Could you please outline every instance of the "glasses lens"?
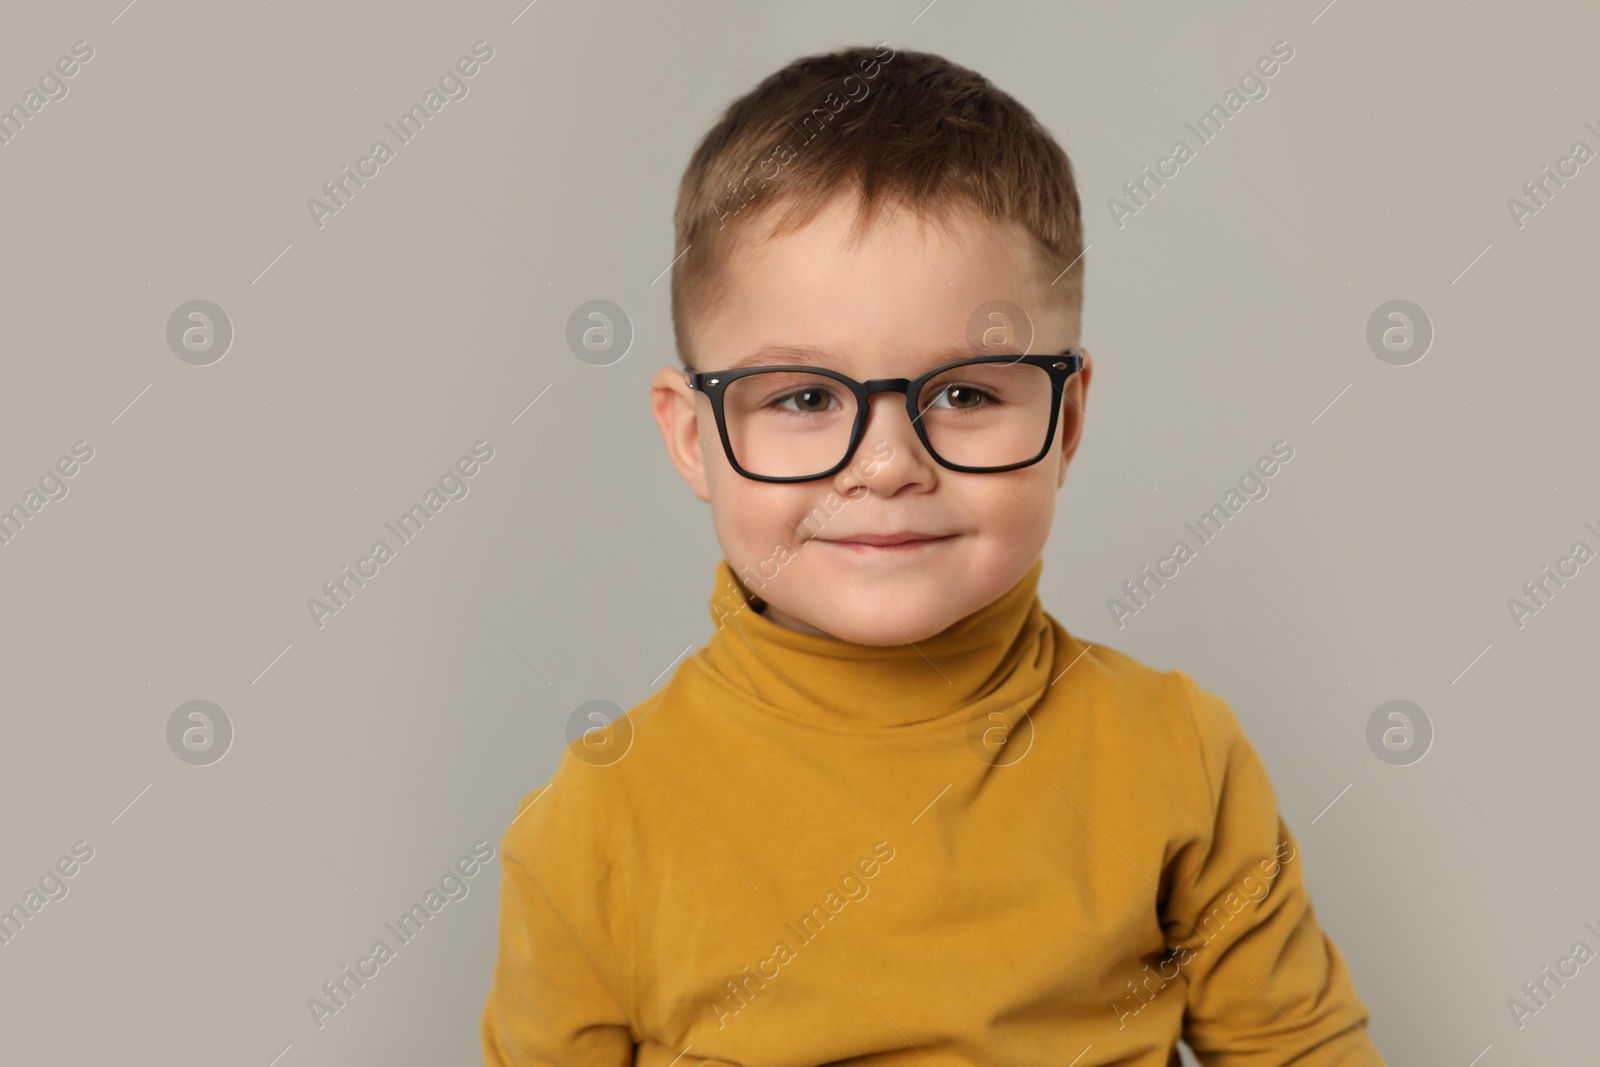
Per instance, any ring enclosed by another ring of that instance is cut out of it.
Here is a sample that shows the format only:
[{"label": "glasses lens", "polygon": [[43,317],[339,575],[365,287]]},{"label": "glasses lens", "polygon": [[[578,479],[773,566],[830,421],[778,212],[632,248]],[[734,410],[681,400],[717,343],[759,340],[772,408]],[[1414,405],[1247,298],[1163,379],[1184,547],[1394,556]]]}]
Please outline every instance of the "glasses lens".
[{"label": "glasses lens", "polygon": [[816,476],[836,465],[845,456],[858,407],[853,393],[844,384],[825,376],[802,372],[768,371],[737,378],[726,385],[723,399],[724,417],[734,458],[747,472],[766,477],[802,478]]},{"label": "glasses lens", "polygon": [[925,384],[918,399],[919,417],[934,451],[944,460],[961,466],[1000,467],[1032,460],[1045,447],[1054,397],[1050,374],[1044,367],[1019,362],[965,364],[944,372]]}]

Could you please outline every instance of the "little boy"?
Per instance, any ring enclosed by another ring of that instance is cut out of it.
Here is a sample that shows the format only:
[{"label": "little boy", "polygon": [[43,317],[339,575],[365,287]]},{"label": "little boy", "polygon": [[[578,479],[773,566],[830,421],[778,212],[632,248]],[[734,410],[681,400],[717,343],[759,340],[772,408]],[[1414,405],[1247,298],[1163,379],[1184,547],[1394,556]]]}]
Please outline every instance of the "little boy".
[{"label": "little boy", "polygon": [[1316,922],[1299,855],[1262,762],[1228,706],[1180,670],[1160,671],[1074,636],[1043,609],[1037,590],[1056,499],[1081,438],[1092,360],[1079,346],[1084,237],[1069,159],[1027,110],[982,77],[936,56],[879,46],[799,59],[735,102],[693,153],[679,192],[671,304],[682,368],[663,368],[653,382],[653,408],[674,465],[711,512],[721,548],[712,594],[713,635],[654,696],[571,744],[547,786],[527,796],[504,836],[499,955],[480,1031],[488,1065],[1014,1065],[1176,1065],[1180,1037],[1206,1065],[1382,1065],[1344,959]]}]

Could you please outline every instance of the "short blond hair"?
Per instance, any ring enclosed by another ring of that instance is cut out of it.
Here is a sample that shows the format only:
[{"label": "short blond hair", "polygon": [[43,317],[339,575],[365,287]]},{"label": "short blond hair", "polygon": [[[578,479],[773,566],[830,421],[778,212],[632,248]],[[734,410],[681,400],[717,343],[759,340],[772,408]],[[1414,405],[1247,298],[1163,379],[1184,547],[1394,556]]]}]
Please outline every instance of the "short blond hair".
[{"label": "short blond hair", "polygon": [[686,325],[709,306],[717,293],[719,268],[739,228],[780,203],[786,207],[771,229],[773,237],[793,231],[811,220],[834,195],[855,187],[858,209],[852,232],[862,236],[886,201],[908,207],[935,222],[964,207],[994,221],[1013,220],[1035,239],[1044,263],[1063,273],[1049,289],[1074,314],[1082,312],[1084,272],[1080,204],[1071,163],[1063,149],[1029,110],[978,73],[931,53],[895,50],[882,43],[876,48],[857,47],[796,59],[733,102],[700,141],[682,176],[675,211],[675,260],[671,283],[671,304],[677,350],[685,367],[695,367]]}]

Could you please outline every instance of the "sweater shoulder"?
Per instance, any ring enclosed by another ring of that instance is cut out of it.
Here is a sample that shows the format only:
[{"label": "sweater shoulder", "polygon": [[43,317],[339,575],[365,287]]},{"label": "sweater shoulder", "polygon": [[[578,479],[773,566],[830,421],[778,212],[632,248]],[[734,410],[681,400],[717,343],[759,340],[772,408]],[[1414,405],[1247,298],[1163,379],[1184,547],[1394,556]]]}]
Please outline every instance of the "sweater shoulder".
[{"label": "sweater shoulder", "polygon": [[513,820],[505,831],[504,844],[511,852],[556,849],[569,854],[585,851],[601,854],[618,847],[629,838],[632,783],[638,777],[661,721],[656,717],[670,684],[624,711],[597,700],[581,707],[566,725],[565,746],[546,783],[521,797]]},{"label": "sweater shoulder", "polygon": [[[655,780],[663,777],[669,767],[692,756],[693,702],[685,690],[682,666],[655,692],[624,710],[598,702],[567,725],[564,750],[546,785],[526,795],[519,805],[516,823],[531,823],[527,832],[542,841],[570,841],[576,847],[622,846],[633,838],[635,814]],[[546,810],[535,814],[532,805]]]},{"label": "sweater shoulder", "polygon": [[1081,640],[1059,629],[1056,674],[1063,685],[1076,674],[1075,695],[1093,711],[1095,722],[1125,745],[1138,744],[1145,765],[1166,762],[1172,770],[1192,773],[1198,787],[1213,795],[1221,750],[1235,722],[1225,702],[1202,688],[1184,668],[1158,668],[1116,647]]},{"label": "sweater shoulder", "polygon": [[544,784],[520,797],[515,813],[502,835],[502,852],[508,856],[533,856],[556,851],[567,856],[592,846],[602,851],[612,822],[613,793],[602,767],[582,759],[582,741],[567,745],[553,771]]},{"label": "sweater shoulder", "polygon": [[1079,685],[1091,690],[1095,696],[1115,701],[1126,714],[1182,719],[1192,717],[1191,709],[1198,687],[1191,676],[1182,669],[1155,667],[1114,646],[1085,641],[1055,623],[1057,630],[1057,681],[1064,681],[1076,673]]}]

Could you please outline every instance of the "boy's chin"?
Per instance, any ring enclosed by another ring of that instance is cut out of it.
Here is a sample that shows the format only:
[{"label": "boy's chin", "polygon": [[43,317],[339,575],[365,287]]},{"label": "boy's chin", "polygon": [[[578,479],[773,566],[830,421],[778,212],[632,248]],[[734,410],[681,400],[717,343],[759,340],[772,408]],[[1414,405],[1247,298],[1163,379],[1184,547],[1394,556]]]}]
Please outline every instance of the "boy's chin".
[{"label": "boy's chin", "polygon": [[844,584],[841,595],[821,594],[830,598],[826,603],[792,603],[785,607],[782,601],[767,599],[761,614],[777,624],[794,631],[872,646],[902,646],[924,640],[940,632],[956,621],[958,617],[943,618],[949,604],[948,599],[937,599],[931,612],[923,609],[922,605],[901,600],[893,603],[881,587],[869,595],[856,581],[856,589]]}]

